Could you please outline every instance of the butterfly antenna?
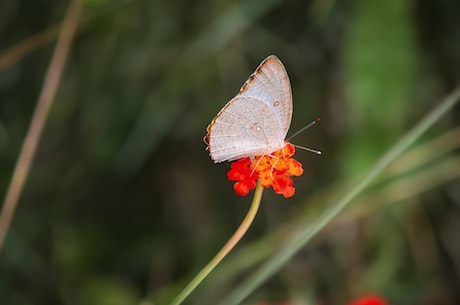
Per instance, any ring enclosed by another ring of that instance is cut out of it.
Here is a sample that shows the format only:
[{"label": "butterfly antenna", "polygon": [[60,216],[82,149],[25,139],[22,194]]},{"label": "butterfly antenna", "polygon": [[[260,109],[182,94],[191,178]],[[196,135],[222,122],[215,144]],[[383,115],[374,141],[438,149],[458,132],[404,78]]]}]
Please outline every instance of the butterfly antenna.
[{"label": "butterfly antenna", "polygon": [[[321,120],[318,117],[317,119],[308,124],[296,132],[286,140],[289,142],[290,142],[291,139],[299,134],[305,130],[309,128]],[[291,143],[294,147],[307,151],[320,155],[322,154],[320,150],[318,150],[302,146],[293,144]]]},{"label": "butterfly antenna", "polygon": [[320,118],[317,118],[317,119],[308,124],[296,132],[286,140],[289,142],[290,142],[290,140],[305,130],[309,128],[315,124],[320,121]]},{"label": "butterfly antenna", "polygon": [[294,147],[304,150],[320,155],[323,153],[319,150],[317,150],[310,148],[302,146],[301,146],[294,144],[291,143]]}]

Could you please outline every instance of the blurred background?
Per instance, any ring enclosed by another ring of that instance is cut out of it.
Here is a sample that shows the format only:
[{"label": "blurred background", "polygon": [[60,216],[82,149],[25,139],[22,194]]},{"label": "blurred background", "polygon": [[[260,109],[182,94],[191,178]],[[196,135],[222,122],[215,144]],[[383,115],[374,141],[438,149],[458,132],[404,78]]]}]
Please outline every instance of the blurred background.
[{"label": "blurred background", "polygon": [[[266,56],[274,53],[282,60],[290,76],[294,101],[291,134],[319,116],[321,122],[292,140],[296,144],[322,150],[322,157],[298,150],[295,157],[302,163],[306,173],[295,179],[296,195],[288,200],[266,189],[260,211],[252,227],[239,245],[185,303],[190,304],[215,304],[278,248],[294,223],[311,224],[326,208],[332,197],[353,186],[353,182],[460,82],[460,2],[452,0],[249,1],[86,0],[58,92],[25,187],[0,256],[0,304],[166,304],[214,256],[238,226],[249,207],[253,192],[246,197],[237,196],[226,176],[230,163],[213,164],[202,141],[206,126]],[[460,304],[460,159],[460,110],[458,106],[428,131],[411,151],[401,156],[385,174],[275,275],[250,295],[245,304],[291,300],[304,304],[342,304],[366,292],[378,292],[392,304]],[[38,0],[34,1],[4,0],[0,2],[0,194],[4,197],[36,104],[55,45],[58,30],[68,6],[67,1]]]}]

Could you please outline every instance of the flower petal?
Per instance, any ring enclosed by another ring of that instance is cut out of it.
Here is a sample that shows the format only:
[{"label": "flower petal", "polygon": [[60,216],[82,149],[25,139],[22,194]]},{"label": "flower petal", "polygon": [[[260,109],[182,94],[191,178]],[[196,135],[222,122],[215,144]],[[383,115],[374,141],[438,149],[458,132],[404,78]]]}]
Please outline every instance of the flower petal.
[{"label": "flower petal", "polygon": [[244,196],[248,194],[249,190],[255,188],[256,184],[256,179],[260,181],[262,186],[266,188],[271,186],[277,194],[281,194],[286,198],[292,197],[295,193],[295,189],[293,186],[293,180],[289,177],[294,176],[300,176],[303,172],[302,164],[296,160],[291,158],[295,152],[295,148],[291,143],[286,143],[285,147],[276,151],[269,155],[257,156],[253,158],[244,158],[233,162],[227,176],[230,181],[237,181],[234,185],[235,191],[240,195]]}]

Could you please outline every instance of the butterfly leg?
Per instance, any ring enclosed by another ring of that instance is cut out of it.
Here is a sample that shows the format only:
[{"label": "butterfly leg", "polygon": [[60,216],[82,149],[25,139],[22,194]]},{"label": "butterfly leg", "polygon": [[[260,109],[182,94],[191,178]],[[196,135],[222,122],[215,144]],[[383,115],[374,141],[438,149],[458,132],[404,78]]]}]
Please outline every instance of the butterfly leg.
[{"label": "butterfly leg", "polygon": [[[262,160],[264,156],[263,156],[259,158],[252,170],[250,174],[251,177],[254,173],[255,171],[255,170],[258,166]],[[253,159],[252,161],[251,159],[251,165],[252,163]]]},{"label": "butterfly leg", "polygon": [[272,155],[270,155],[268,156],[272,158],[276,160],[275,161],[271,166],[270,172],[270,176],[273,180],[273,170],[274,170],[276,165],[280,159],[281,158],[277,158],[279,157]]}]

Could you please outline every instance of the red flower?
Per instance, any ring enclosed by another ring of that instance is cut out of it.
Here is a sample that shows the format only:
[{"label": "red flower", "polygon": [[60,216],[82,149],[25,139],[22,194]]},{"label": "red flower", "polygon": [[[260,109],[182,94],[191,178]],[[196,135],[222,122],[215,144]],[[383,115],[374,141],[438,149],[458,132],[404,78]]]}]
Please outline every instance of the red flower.
[{"label": "red flower", "polygon": [[231,164],[231,168],[227,175],[228,179],[231,181],[239,181],[234,184],[234,188],[236,192],[240,195],[244,196],[248,194],[250,189],[256,188],[256,180],[257,176],[255,172],[251,172],[251,163],[249,158],[245,158],[234,162]]},{"label": "red flower", "polygon": [[370,294],[362,297],[356,300],[354,300],[348,303],[347,305],[388,305],[388,303],[382,298],[377,295]]},{"label": "red flower", "polygon": [[235,191],[240,195],[244,196],[248,194],[250,189],[255,188],[257,178],[265,188],[272,186],[274,190],[277,194],[281,194],[286,198],[292,197],[295,192],[291,176],[299,176],[304,172],[301,163],[296,160],[291,158],[295,153],[295,149],[292,144],[288,143],[282,148],[272,153],[271,155],[257,156],[252,159],[248,158],[244,158],[233,162],[227,176],[230,181],[237,181],[234,186]]}]

